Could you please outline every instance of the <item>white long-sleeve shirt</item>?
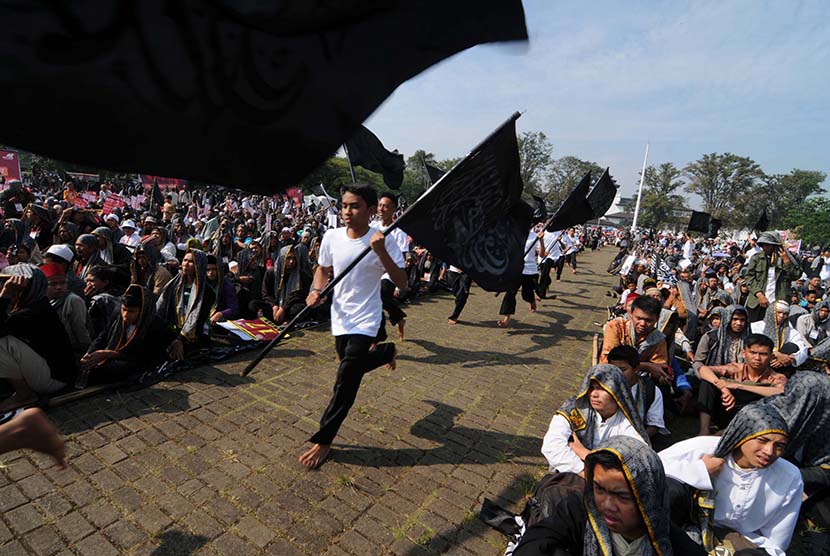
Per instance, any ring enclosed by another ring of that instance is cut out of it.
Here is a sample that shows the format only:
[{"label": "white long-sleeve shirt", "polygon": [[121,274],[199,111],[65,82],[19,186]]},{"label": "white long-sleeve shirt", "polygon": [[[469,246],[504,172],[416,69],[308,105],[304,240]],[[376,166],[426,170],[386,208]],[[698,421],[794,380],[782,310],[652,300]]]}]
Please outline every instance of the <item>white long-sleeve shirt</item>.
[{"label": "white long-sleeve shirt", "polygon": [[719,437],[704,436],[692,438],[675,444],[659,453],[666,475],[700,490],[715,491],[714,524],[739,533],[774,556],[785,556],[785,551],[789,545],[797,522],[803,491],[803,483],[798,468],[781,457],[766,468],[745,470],[738,467],[731,455],[727,456],[720,472],[712,480],[701,457],[706,454],[713,454],[719,441]]},{"label": "white long-sleeve shirt", "polygon": [[[584,462],[573,452],[568,443],[572,430],[568,421],[561,415],[557,413],[552,419],[543,441],[542,452],[549,464],[549,471],[580,473],[584,468]],[[614,436],[628,436],[644,442],[636,430],[624,416],[620,410],[603,422],[597,413],[593,412],[595,423],[593,443],[594,448],[602,442]]]}]

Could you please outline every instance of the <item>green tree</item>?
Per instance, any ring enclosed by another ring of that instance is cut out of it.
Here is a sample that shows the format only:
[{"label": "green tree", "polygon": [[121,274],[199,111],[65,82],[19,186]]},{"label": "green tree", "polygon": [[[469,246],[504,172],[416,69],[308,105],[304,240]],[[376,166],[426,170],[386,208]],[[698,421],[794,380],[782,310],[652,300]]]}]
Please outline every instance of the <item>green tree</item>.
[{"label": "green tree", "polygon": [[731,153],[712,153],[703,155],[700,159],[687,165],[683,171],[689,179],[685,187],[686,191],[700,196],[703,201],[703,210],[718,218],[723,218],[729,212],[743,204],[745,194],[752,190],[764,175],[759,165],[750,158],[738,156]]},{"label": "green tree", "polygon": [[651,166],[646,168],[643,184],[643,193],[638,220],[638,225],[655,229],[673,220],[674,210],[684,207],[684,198],[675,192],[686,183],[682,178],[682,171],[670,162],[662,163],[659,167]]},{"label": "green tree", "polygon": [[766,175],[761,182],[750,191],[744,204],[745,209],[737,215],[741,217],[741,227],[750,227],[754,225],[765,207],[772,228],[782,227],[789,212],[803,203],[810,196],[822,192],[821,185],[827,176],[822,172],[793,169],[790,173]]},{"label": "green tree", "polygon": [[559,206],[578,183],[581,178],[590,170],[592,174],[592,180],[596,181],[605,169],[594,162],[582,160],[574,156],[566,156],[553,161],[549,169],[547,184],[543,193],[549,204],[555,208]]},{"label": "green tree", "polygon": [[[346,157],[333,156],[328,159],[320,166],[297,184],[307,193],[311,193],[314,186],[322,183],[330,195],[336,196],[340,185],[353,182]],[[373,172],[366,170],[361,167],[354,167],[356,180],[370,183],[380,190],[386,190],[382,176]]]},{"label": "green tree", "polygon": [[552,157],[553,147],[545,134],[539,130],[534,132],[523,132],[517,138],[521,167],[520,171],[525,190],[527,193],[540,194],[545,193],[545,184],[553,161]]},{"label": "green tree", "polygon": [[830,234],[830,199],[823,197],[813,197],[791,208],[783,219],[784,225],[795,232],[805,246],[827,245]]}]

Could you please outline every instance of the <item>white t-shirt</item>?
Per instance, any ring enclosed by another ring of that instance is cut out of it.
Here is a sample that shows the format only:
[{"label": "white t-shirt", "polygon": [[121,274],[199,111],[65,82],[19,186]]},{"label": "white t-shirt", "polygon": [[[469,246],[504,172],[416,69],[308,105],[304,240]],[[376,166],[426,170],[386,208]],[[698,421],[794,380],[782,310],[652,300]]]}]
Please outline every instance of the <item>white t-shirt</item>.
[{"label": "white t-shirt", "polygon": [[532,230],[531,230],[524,246],[525,252],[523,274],[526,275],[534,275],[538,273],[537,256],[537,252],[539,244],[539,240],[537,234]]},{"label": "white t-shirt", "polygon": [[[360,334],[372,337],[376,336],[381,322],[382,306],[380,294],[380,281],[385,269],[375,253],[371,251],[335,286],[331,310],[331,327],[333,335]],[[348,238],[346,227],[328,230],[323,237],[318,257],[318,265],[325,267],[333,267],[334,276],[338,276],[343,270],[365,250],[370,247],[370,240],[375,231],[371,227],[365,235],[357,239]],[[405,264],[403,256],[394,239],[388,236],[385,242],[387,252],[396,265],[403,268]]]},{"label": "white t-shirt", "polygon": [[774,265],[770,264],[768,271],[767,279],[765,289],[765,295],[768,301],[772,303],[776,300],[775,296],[776,290],[776,269]]},{"label": "white t-shirt", "polygon": [[[395,228],[386,236],[394,239],[405,259],[406,255],[409,251],[409,247],[408,234],[399,228]],[[371,223],[372,228],[382,232],[385,232],[388,226],[383,226],[379,220]],[[384,273],[381,279],[391,280],[391,279],[388,273]]]}]

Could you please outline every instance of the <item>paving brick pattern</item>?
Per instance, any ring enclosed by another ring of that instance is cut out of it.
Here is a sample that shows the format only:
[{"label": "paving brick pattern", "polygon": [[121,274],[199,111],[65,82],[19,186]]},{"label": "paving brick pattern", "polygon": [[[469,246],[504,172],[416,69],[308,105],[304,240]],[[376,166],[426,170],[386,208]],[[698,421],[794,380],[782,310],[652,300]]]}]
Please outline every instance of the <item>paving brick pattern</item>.
[{"label": "paving brick pattern", "polygon": [[577,276],[566,268],[561,282],[553,282],[559,298],[542,304],[534,316],[522,301],[511,329],[495,328],[500,299],[475,287],[461,321],[455,328],[445,324],[453,302],[447,293],[408,306],[407,340],[399,344],[398,370],[378,369],[365,378],[358,399],[338,438],[331,459],[318,471],[306,472],[296,461],[329,398],[337,363],[333,339],[327,331],[308,331],[285,342],[246,380],[238,376],[250,356],[176,375],[170,380],[147,389],[92,398],[49,412],[69,442],[70,469],[58,472],[49,459],[31,452],[0,455],[0,552],[3,556],[222,555],[497,555],[504,549],[504,538],[475,519],[484,495],[516,511],[544,469],[540,442],[555,409],[574,391],[587,367],[595,320],[604,320],[605,290],[615,281],[604,272],[612,252],[582,254]]}]

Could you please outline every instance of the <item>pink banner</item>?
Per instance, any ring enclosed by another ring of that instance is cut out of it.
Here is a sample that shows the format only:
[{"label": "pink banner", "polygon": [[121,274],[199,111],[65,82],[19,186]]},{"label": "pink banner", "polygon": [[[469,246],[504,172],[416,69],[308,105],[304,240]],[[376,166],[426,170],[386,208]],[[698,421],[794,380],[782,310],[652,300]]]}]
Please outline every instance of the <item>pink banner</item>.
[{"label": "pink banner", "polygon": [[6,150],[0,150],[0,176],[4,177],[6,182],[14,179],[19,180],[21,179],[21,173],[18,153],[16,151]]}]

